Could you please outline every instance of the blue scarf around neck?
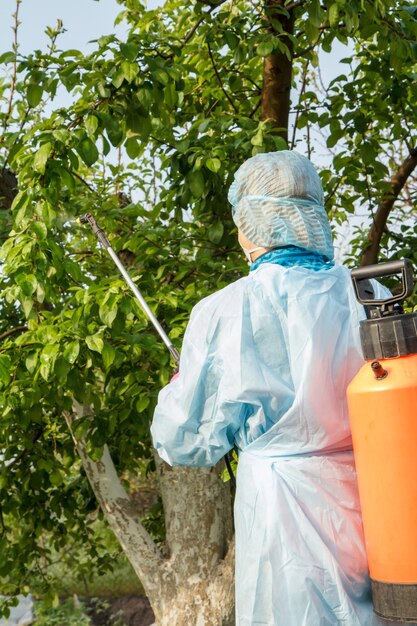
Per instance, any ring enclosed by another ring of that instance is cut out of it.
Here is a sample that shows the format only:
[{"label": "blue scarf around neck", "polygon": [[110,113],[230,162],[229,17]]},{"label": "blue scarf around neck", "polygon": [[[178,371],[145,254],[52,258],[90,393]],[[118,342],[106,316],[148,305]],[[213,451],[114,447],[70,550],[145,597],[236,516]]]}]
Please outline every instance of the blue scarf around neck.
[{"label": "blue scarf around neck", "polygon": [[304,267],[316,271],[329,269],[334,266],[334,262],[321,254],[310,250],[292,245],[273,249],[263,254],[254,261],[250,268],[251,272],[255,270],[261,265],[265,263],[276,264],[286,267]]}]

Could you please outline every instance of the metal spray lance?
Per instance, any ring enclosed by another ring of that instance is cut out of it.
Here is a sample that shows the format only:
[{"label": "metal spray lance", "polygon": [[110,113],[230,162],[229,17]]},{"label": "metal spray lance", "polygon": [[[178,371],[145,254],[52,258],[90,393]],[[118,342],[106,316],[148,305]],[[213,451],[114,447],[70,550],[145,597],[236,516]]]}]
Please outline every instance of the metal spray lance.
[{"label": "metal spray lance", "polygon": [[[79,217],[78,220],[81,224],[89,224],[101,245],[105,248],[113,260],[128,285],[134,294],[146,316],[150,320],[168,349],[176,365],[179,366],[180,354],[175,347],[151,310],[140,292],[132,280],[122,263],[113,249],[105,233],[98,225],[94,217],[90,212]],[[233,470],[227,454],[224,460],[233,486],[236,486]]]},{"label": "metal spray lance", "polygon": [[150,320],[168,349],[177,367],[180,359],[180,354],[173,344],[146,302],[142,295],[134,283],[115,252],[112,247],[105,233],[98,225],[95,219],[90,212],[78,218],[80,223],[85,224],[89,224],[101,245],[105,248],[113,260],[128,285],[134,294],[146,316]]}]

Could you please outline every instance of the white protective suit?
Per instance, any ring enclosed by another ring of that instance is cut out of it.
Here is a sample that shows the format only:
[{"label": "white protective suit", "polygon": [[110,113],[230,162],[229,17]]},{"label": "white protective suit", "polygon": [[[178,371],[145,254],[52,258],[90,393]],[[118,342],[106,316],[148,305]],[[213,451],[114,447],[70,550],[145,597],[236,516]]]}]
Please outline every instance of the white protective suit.
[{"label": "white protective suit", "polygon": [[[354,297],[349,271],[342,266],[316,271],[300,267],[285,268],[279,265],[264,263],[250,274],[200,302],[193,310],[183,343],[179,377],[161,391],[152,428],[154,444],[161,457],[171,465],[212,466],[236,444],[239,454],[235,511],[236,539],[236,588],[237,626],[366,626],[389,623],[375,618],[372,610],[346,400],[346,387],[363,362],[359,336],[359,321],[365,313]],[[375,295],[380,298],[387,293],[375,282]]]}]

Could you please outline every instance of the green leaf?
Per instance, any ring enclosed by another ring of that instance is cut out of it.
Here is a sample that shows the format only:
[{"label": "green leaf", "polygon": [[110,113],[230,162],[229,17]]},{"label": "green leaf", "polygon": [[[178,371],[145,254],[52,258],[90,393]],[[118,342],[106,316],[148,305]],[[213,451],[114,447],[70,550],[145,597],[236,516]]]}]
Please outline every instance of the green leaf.
[{"label": "green leaf", "polygon": [[102,139],[103,151],[103,153],[106,157],[108,155],[111,149],[111,147],[109,143],[105,137],[104,138],[104,134],[101,139]]},{"label": "green leaf", "polygon": [[308,10],[309,16],[309,20],[313,26],[318,28],[321,26],[322,18],[322,12],[320,4],[320,0],[310,0]]},{"label": "green leaf", "polygon": [[260,127],[252,138],[251,140],[251,144],[255,146],[263,146],[264,142],[264,136],[262,128]]},{"label": "green leaf", "polygon": [[8,384],[11,378],[11,358],[7,355],[0,355],[0,381],[4,386]]},{"label": "green leaf", "polygon": [[120,88],[123,83],[125,79],[124,73],[120,67],[118,67],[111,73],[111,77],[112,83],[116,88],[116,89]]},{"label": "green leaf", "polygon": [[283,137],[279,136],[273,136],[273,140],[274,142],[275,148],[277,151],[282,150],[286,150],[288,149],[288,145],[286,141]]},{"label": "green leaf", "polygon": [[173,109],[177,104],[178,100],[178,95],[176,91],[175,84],[171,81],[164,89],[164,100],[167,105],[169,109]]},{"label": "green leaf", "polygon": [[125,144],[125,148],[128,155],[132,160],[137,158],[137,157],[141,152],[141,146],[135,138],[130,138],[126,140]]},{"label": "green leaf", "polygon": [[85,340],[87,345],[90,350],[100,353],[102,352],[104,343],[102,338],[99,334],[95,334],[95,335],[86,336]]},{"label": "green leaf", "polygon": [[103,446],[99,446],[101,447],[95,447],[88,452],[88,456],[95,462],[99,462],[103,455]]},{"label": "green leaf", "polygon": [[141,139],[145,140],[148,139],[149,135],[151,131],[151,121],[149,117],[147,117],[136,115],[134,118],[130,113],[126,120],[127,127],[131,129],[140,135]]},{"label": "green leaf", "polygon": [[111,300],[110,302],[103,303],[100,307],[99,312],[100,318],[103,322],[105,324],[110,327],[112,326],[113,322],[117,316],[118,308],[117,304],[111,304]]},{"label": "green leaf", "polygon": [[152,69],[152,74],[158,82],[165,86],[169,83],[169,76],[167,72],[163,69],[161,68],[157,68],[153,70]]},{"label": "green leaf", "polygon": [[58,357],[55,363],[54,369],[54,373],[55,373],[59,381],[59,382],[63,383],[66,381],[67,375],[71,368],[71,364],[66,361],[62,357]]},{"label": "green leaf", "polygon": [[7,475],[3,473],[1,474],[0,475],[0,490],[1,490],[7,487],[9,482],[9,479]]},{"label": "green leaf", "polygon": [[266,42],[261,42],[257,47],[256,52],[258,56],[265,57],[271,54],[274,48],[274,43],[271,41],[264,41]]},{"label": "green leaf", "polygon": [[362,158],[365,165],[369,165],[373,163],[376,158],[376,154],[373,145],[367,142],[363,142],[361,145],[360,149],[360,153]]},{"label": "green leaf", "polygon": [[49,473],[49,479],[52,485],[57,486],[61,484],[63,482],[64,478],[63,474],[58,470],[56,470],[56,469]]},{"label": "green leaf", "polygon": [[11,207],[12,211],[16,211],[24,207],[28,206],[28,205],[30,201],[30,197],[26,189],[19,191],[13,200]]},{"label": "green leaf", "polygon": [[134,61],[136,58],[139,51],[139,49],[137,45],[130,43],[121,43],[120,46],[120,50],[124,57],[129,61]]},{"label": "green leaf", "polygon": [[64,359],[69,363],[72,364],[75,362],[79,354],[80,349],[80,345],[78,340],[77,340],[70,342],[65,348],[63,354]]},{"label": "green leaf", "polygon": [[40,354],[40,362],[46,364],[50,364],[55,361],[59,351],[59,345],[55,343],[53,344],[49,344],[45,346]]},{"label": "green leaf", "polygon": [[137,75],[139,71],[139,67],[137,64],[128,62],[129,61],[124,61],[121,65],[121,70],[124,77],[129,83],[133,81]]},{"label": "green leaf", "polygon": [[208,237],[210,241],[216,244],[218,244],[220,241],[223,235],[224,231],[224,225],[222,222],[218,221],[210,226],[208,230]]},{"label": "green leaf", "polygon": [[39,221],[33,221],[30,226],[31,230],[35,233],[39,240],[43,241],[46,239],[47,235],[47,229],[44,223]]},{"label": "green leaf", "polygon": [[86,165],[89,166],[93,165],[97,160],[99,156],[98,150],[94,142],[89,138],[85,137],[76,147],[78,153]]},{"label": "green leaf", "polygon": [[76,439],[79,440],[83,438],[87,434],[91,427],[91,422],[89,418],[80,418],[75,421],[72,427],[73,432]]},{"label": "green leaf", "polygon": [[29,318],[33,308],[34,302],[32,298],[28,297],[22,295],[19,299],[22,305],[23,310],[26,318]]},{"label": "green leaf", "polygon": [[89,115],[84,119],[84,124],[86,131],[90,138],[94,138],[99,122],[97,117],[93,115]]},{"label": "green leaf", "polygon": [[225,37],[227,44],[231,50],[235,49],[239,43],[239,39],[234,33],[230,31],[226,31],[225,33]]},{"label": "green leaf", "polygon": [[150,404],[150,400],[149,396],[145,395],[141,395],[137,401],[135,405],[136,410],[140,413],[144,411],[149,405]]},{"label": "green leaf", "polygon": [[59,344],[49,344],[51,345],[46,345],[40,354],[40,366],[39,371],[42,378],[48,382],[50,373],[52,370],[57,356],[59,351]]},{"label": "green leaf", "polygon": [[114,361],[116,354],[115,350],[113,348],[110,344],[109,342],[105,341],[103,345],[102,353],[103,363],[106,370],[110,368],[110,367]]},{"label": "green leaf", "polygon": [[320,32],[319,28],[312,23],[311,21],[307,20],[305,24],[305,31],[307,39],[308,40],[310,44],[315,44],[319,38]]},{"label": "green leaf", "polygon": [[50,142],[43,144],[37,151],[33,163],[33,169],[40,174],[44,174],[47,161],[52,151],[52,146]]},{"label": "green leaf", "polygon": [[337,25],[339,18],[339,6],[337,3],[333,3],[329,8],[329,9],[328,13],[330,26],[333,27]]},{"label": "green leaf", "polygon": [[61,180],[62,185],[67,187],[70,192],[74,191],[75,183],[73,175],[64,167],[58,166],[54,163],[53,169],[57,172]]},{"label": "green leaf", "polygon": [[109,140],[114,147],[118,147],[123,139],[123,130],[117,119],[113,118],[111,115],[105,114],[102,116]]},{"label": "green leaf", "polygon": [[25,363],[26,367],[30,374],[33,374],[36,368],[38,361],[38,351],[34,351],[30,352],[25,361]]},{"label": "green leaf", "polygon": [[200,198],[203,196],[205,189],[205,181],[203,175],[200,171],[192,171],[187,174],[187,180],[190,187],[192,193],[195,198]]},{"label": "green leaf", "polygon": [[9,51],[8,51],[0,55],[0,64],[6,64],[15,62],[16,56],[15,52]]},{"label": "green leaf", "polygon": [[219,159],[215,158],[208,158],[205,162],[206,167],[211,171],[215,173],[216,173],[220,170],[221,166],[221,162]]},{"label": "green leaf", "polygon": [[29,297],[35,292],[38,284],[36,277],[32,274],[19,274],[15,279],[21,290],[24,295]]},{"label": "green leaf", "polygon": [[43,92],[43,88],[38,84],[34,84],[32,83],[28,85],[27,92],[27,100],[30,107],[35,107],[41,102]]}]

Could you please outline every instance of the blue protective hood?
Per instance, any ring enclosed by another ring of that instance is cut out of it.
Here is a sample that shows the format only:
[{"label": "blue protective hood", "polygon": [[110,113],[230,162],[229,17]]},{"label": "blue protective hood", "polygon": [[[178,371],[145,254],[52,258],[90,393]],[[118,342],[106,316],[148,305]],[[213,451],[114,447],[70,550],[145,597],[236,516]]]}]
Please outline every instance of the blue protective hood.
[{"label": "blue protective hood", "polygon": [[311,161],[295,151],[283,151],[259,154],[249,159],[241,165],[235,174],[235,178],[229,190],[228,198],[233,208],[233,219],[240,230],[254,245],[269,248],[279,246],[295,245],[321,254],[332,260],[334,255],[331,231],[324,205],[324,197],[321,181]]}]

